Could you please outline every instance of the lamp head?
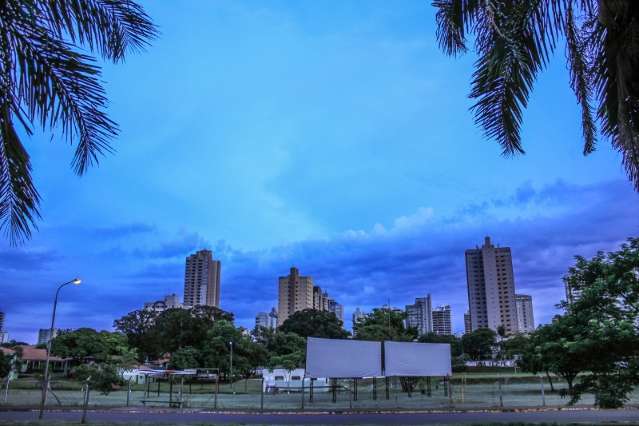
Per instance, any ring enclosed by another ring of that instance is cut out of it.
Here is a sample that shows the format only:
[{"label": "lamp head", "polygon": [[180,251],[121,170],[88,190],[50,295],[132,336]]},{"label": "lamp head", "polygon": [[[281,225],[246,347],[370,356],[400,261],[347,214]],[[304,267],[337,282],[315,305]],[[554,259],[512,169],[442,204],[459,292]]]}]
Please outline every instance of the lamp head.
[{"label": "lamp head", "polygon": [[80,285],[82,281],[80,278],[76,278],[72,280],[72,284],[76,285]]}]

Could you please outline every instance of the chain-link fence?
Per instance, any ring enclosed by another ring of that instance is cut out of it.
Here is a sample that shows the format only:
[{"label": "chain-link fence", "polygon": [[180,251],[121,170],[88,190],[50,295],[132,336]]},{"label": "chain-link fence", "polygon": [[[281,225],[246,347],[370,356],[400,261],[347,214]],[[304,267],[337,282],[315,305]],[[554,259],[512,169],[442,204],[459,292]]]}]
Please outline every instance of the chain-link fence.
[{"label": "chain-link fence", "polygon": [[[259,411],[274,411],[427,410],[504,409],[566,406],[569,398],[562,396],[567,384],[558,378],[552,376],[552,385],[546,376],[489,375],[461,374],[450,379],[441,377],[403,379],[398,377],[370,379],[335,379],[321,385],[308,380],[288,386],[265,386],[261,379],[247,379],[232,383],[218,383],[214,380],[202,381],[185,378],[149,378],[143,383],[127,382],[122,386],[105,393],[91,387],[87,403],[89,408],[110,407],[170,407],[178,409],[193,409]],[[37,408],[41,400],[41,382],[34,379],[19,379],[2,385],[0,404],[4,406]],[[83,382],[53,379],[51,383],[46,404],[47,408],[82,407],[85,402],[86,392]],[[594,396],[586,393],[577,406],[593,406]],[[629,406],[639,405],[639,390],[635,390],[630,396]]]}]

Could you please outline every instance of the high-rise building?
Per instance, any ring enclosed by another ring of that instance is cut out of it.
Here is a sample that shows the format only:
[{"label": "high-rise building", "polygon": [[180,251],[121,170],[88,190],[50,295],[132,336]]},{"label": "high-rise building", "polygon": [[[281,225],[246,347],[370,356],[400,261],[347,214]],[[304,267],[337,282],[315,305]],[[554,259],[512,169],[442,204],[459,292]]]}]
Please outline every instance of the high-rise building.
[{"label": "high-rise building", "polygon": [[452,335],[451,309],[449,305],[444,305],[436,308],[432,310],[432,320],[433,332],[438,335]]},{"label": "high-rise building", "polygon": [[261,327],[264,328],[270,328],[269,314],[266,312],[258,312],[255,318],[255,327],[256,329]]},{"label": "high-rise building", "polygon": [[352,327],[353,335],[357,335],[356,329],[356,325],[361,321],[365,319],[366,315],[365,311],[364,313],[359,307],[357,308],[356,308],[352,315]]},{"label": "high-rise building", "polygon": [[471,319],[471,327],[473,331],[479,328],[489,328],[495,331],[502,325],[507,335],[518,331],[517,316],[515,301],[515,286],[511,250],[507,247],[496,247],[492,245],[490,238],[486,236],[484,246],[471,249],[465,251],[469,306]]},{"label": "high-rise building", "polygon": [[205,305],[219,307],[220,305],[220,286],[221,264],[219,260],[214,260],[211,250],[201,250],[187,257],[185,269],[184,296],[184,305],[189,306]]},{"label": "high-rise building", "polygon": [[281,326],[287,318],[295,312],[307,309],[314,309],[317,303],[321,304],[321,289],[314,290],[312,277],[308,276],[300,276],[297,268],[291,267],[289,275],[285,276],[279,277],[278,294],[278,326]]},{"label": "high-rise building", "polygon": [[363,320],[366,316],[366,313],[364,312],[358,307],[358,309],[357,307],[352,315],[352,320],[354,326],[358,321],[359,321]]},{"label": "high-rise building", "polygon": [[313,286],[313,309],[321,311],[329,311],[329,298],[327,292],[323,292],[320,286]]},{"label": "high-rise building", "polygon": [[328,311],[334,313],[337,318],[341,321],[343,322],[343,306],[335,301],[334,299],[328,298],[327,299]]},{"label": "high-rise building", "polygon": [[271,329],[275,329],[277,327],[278,323],[278,313],[277,308],[273,307],[270,312],[269,315],[269,326]]},{"label": "high-rise building", "polygon": [[260,312],[256,315],[255,324],[255,328],[261,327],[269,329],[275,329],[277,326],[277,320],[278,314],[276,309],[272,308],[271,312]]},{"label": "high-rise building", "polygon": [[532,298],[533,297],[529,295],[517,294],[515,296],[517,313],[518,327],[518,331],[522,333],[527,333],[531,332],[535,330],[533,311]]},{"label": "high-rise building", "polygon": [[4,343],[9,340],[8,339],[8,335],[4,328],[5,315],[4,312],[0,311],[0,344]]},{"label": "high-rise building", "polygon": [[464,334],[468,334],[472,332],[472,328],[470,312],[468,311],[464,313]]},{"label": "high-rise building", "polygon": [[430,294],[425,297],[415,299],[415,303],[411,305],[406,305],[406,323],[407,327],[416,328],[420,336],[429,333],[433,332],[431,296]]},{"label": "high-rise building", "polygon": [[53,336],[51,336],[51,330],[47,328],[48,329],[39,329],[38,336],[38,345],[46,345],[49,341],[51,338],[55,338],[58,334],[59,330],[55,329],[53,331]]},{"label": "high-rise building", "polygon": [[180,308],[184,306],[179,302],[179,298],[177,294],[166,295],[162,300],[160,300],[153,302],[149,302],[144,304],[144,309],[159,312],[170,309]]}]

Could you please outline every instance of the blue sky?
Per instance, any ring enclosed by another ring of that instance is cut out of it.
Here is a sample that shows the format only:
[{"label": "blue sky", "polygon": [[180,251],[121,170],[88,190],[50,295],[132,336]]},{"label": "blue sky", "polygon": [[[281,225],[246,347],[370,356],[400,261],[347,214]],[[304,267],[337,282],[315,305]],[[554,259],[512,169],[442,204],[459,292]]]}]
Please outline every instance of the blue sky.
[{"label": "blue sky", "polygon": [[425,1],[194,1],[182,2],[142,2],[162,32],[147,52],[129,58],[125,64],[104,66],[103,76],[110,100],[109,113],[121,125],[121,134],[114,144],[117,151],[80,179],[69,168],[74,148],[47,133],[26,140],[43,203],[40,230],[27,244],[14,248],[0,242],[0,309],[7,313],[6,325],[11,337],[33,341],[38,328],[46,328],[55,284],[79,274],[86,284],[63,292],[59,326],[110,328],[113,319],[171,292],[182,293],[184,257],[198,248],[210,247],[222,261],[222,307],[235,313],[239,325],[252,326],[256,312],[269,310],[276,302],[276,281],[293,263],[346,306],[347,327],[355,306],[366,310],[387,302],[400,307],[430,292],[435,304],[452,304],[454,328],[462,331],[466,297],[463,250],[482,243],[484,235],[513,250],[517,292],[533,294],[536,320],[548,322],[564,292],[561,279],[576,254],[591,256],[598,250],[611,250],[638,231],[639,198],[625,178],[618,156],[603,139],[593,155],[582,157],[578,108],[569,88],[562,49],[536,84],[521,132],[527,155],[504,159],[497,144],[484,138],[467,108],[473,55],[455,59],[444,56],[436,46],[433,8]]}]

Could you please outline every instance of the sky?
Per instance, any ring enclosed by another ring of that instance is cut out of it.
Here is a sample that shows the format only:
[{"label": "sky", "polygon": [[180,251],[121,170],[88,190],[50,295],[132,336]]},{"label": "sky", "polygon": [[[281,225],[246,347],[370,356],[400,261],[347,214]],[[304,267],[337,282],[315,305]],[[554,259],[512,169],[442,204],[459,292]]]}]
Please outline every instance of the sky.
[{"label": "sky", "polygon": [[32,157],[35,181],[42,197],[40,228],[29,242],[14,248],[0,240],[0,310],[6,313],[5,327],[11,338],[34,342],[39,328],[47,328],[56,285],[79,275],[84,284],[62,290],[57,325],[62,328],[91,327],[110,330],[115,319],[169,293],[183,294],[184,257],[198,249],[210,248],[222,263],[221,308],[234,312],[238,326],[253,327],[255,314],[277,305],[277,279],[295,265],[345,306],[345,324],[349,329],[356,306],[366,311],[386,303],[400,307],[431,293],[433,305],[451,304],[454,331],[463,331],[463,314],[467,308],[464,250],[481,244],[488,234],[497,245],[512,247],[516,292],[533,295],[535,322],[549,322],[565,294],[562,279],[577,255],[591,257],[599,250],[613,250],[639,230],[639,198],[626,179],[619,154],[602,138],[595,153],[583,157],[579,110],[568,85],[564,52],[560,47],[546,71],[538,79],[523,120],[522,137],[526,155],[503,158],[499,146],[475,126],[468,97],[474,56],[446,57],[436,44],[434,8],[426,1],[355,0],[326,2],[286,0],[192,0],[183,2],[141,2],[162,33],[145,52],[130,56],[124,64],[103,64],[103,79],[110,100],[108,113],[122,128],[113,153],[82,177],[75,176],[69,166],[74,148],[49,132],[23,139]]}]

